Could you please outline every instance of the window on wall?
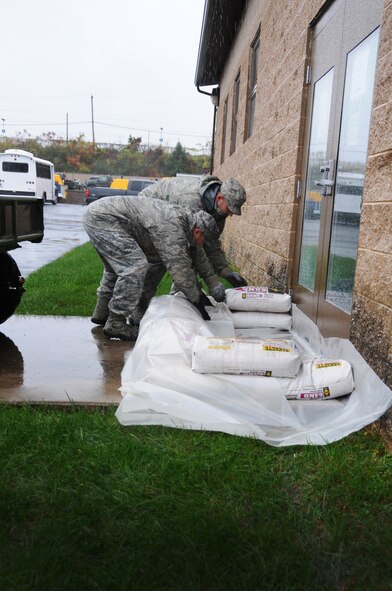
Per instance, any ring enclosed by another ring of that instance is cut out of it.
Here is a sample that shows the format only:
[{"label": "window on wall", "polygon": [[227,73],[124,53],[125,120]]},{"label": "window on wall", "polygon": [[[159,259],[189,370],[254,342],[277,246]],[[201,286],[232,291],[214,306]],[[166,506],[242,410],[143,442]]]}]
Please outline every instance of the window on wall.
[{"label": "window on wall", "polygon": [[223,112],[223,119],[222,134],[221,155],[221,163],[223,163],[225,156],[226,134],[227,124],[228,102],[228,97],[226,97],[226,99],[224,103]]},{"label": "window on wall", "polygon": [[247,117],[245,139],[249,138],[253,132],[257,85],[258,56],[260,44],[260,31],[258,31],[251,45],[250,52],[249,82],[248,87]]},{"label": "window on wall", "polygon": [[234,82],[233,101],[233,111],[232,120],[231,135],[230,150],[230,154],[234,153],[236,146],[236,142],[238,119],[239,92],[240,90],[240,74],[239,72]]}]

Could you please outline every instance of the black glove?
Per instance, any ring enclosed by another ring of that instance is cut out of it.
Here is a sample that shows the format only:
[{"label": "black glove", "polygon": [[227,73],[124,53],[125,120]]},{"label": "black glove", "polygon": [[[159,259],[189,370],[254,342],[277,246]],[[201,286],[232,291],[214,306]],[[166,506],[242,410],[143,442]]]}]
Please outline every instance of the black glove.
[{"label": "black glove", "polygon": [[212,304],[208,297],[207,296],[202,290],[200,293],[200,298],[199,302],[204,306],[212,306]]},{"label": "black glove", "polygon": [[240,287],[247,286],[247,282],[245,278],[240,275],[239,273],[232,271],[233,272],[225,273],[224,278],[229,282],[230,282],[233,287]]},{"label": "black glove", "polygon": [[200,298],[199,302],[194,304],[194,305],[200,313],[201,314],[203,319],[207,321],[211,319],[204,306]]},{"label": "black glove", "polygon": [[209,290],[209,294],[218,302],[223,302],[225,299],[225,288],[222,283],[219,282],[218,284],[213,287],[212,286]]}]

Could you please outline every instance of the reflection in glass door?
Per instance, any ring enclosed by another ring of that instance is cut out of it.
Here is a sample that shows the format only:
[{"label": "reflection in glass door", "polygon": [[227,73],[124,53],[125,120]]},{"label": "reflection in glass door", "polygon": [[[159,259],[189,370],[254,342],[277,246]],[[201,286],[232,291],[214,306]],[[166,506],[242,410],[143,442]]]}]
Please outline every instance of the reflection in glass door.
[{"label": "reflection in glass door", "polygon": [[358,243],[360,218],[367,152],[378,42],[379,31],[378,29],[348,54],[346,72],[336,180],[327,281],[326,300],[350,315],[352,306],[352,294]]},{"label": "reflection in glass door", "polygon": [[322,166],[327,156],[327,145],[331,104],[333,77],[333,68],[314,84],[313,107],[306,179],[305,203],[299,273],[299,284],[313,292],[315,287],[320,229],[320,219],[322,195],[321,184],[323,174]]}]

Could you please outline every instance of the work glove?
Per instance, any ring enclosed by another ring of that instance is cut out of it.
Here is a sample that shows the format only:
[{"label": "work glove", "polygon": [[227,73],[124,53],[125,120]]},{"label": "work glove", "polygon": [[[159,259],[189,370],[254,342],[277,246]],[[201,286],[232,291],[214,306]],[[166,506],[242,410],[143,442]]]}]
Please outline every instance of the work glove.
[{"label": "work glove", "polygon": [[225,287],[220,281],[217,275],[210,275],[210,276],[203,278],[208,288],[208,293],[218,302],[223,302],[225,299]]},{"label": "work glove", "polygon": [[218,302],[223,302],[225,299],[225,288],[222,283],[217,284],[217,285],[209,289],[209,294]]},{"label": "work glove", "polygon": [[[198,311],[199,311],[202,316],[203,319],[207,321],[211,319],[204,306],[200,298],[199,302],[195,303],[194,304],[194,305]],[[208,299],[205,295],[203,296],[207,299]]]},{"label": "work glove", "polygon": [[230,282],[233,287],[242,287],[247,285],[247,280],[238,273],[229,269],[227,271],[222,269],[221,276],[229,282]]}]

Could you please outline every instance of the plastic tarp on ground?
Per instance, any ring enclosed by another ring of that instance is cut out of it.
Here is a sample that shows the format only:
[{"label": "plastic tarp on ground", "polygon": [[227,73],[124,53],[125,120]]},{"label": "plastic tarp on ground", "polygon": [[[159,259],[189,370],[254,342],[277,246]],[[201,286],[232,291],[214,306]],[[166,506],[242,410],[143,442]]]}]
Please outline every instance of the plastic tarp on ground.
[{"label": "plastic tarp on ground", "polygon": [[[315,324],[293,305],[293,328],[289,333],[264,329],[234,330],[227,307],[222,303],[213,309],[213,320],[206,323],[186,299],[178,295],[155,297],[152,301],[142,321],[137,342],[123,369],[121,390],[123,398],[116,412],[117,419],[123,425],[162,425],[179,428],[215,431],[260,439],[273,446],[306,445],[322,445],[338,440],[376,420],[392,405],[392,392],[378,377],[348,340],[336,338],[324,339]],[[351,394],[343,398],[326,400],[287,400],[285,394],[287,378],[194,373],[191,368],[192,343],[196,335],[215,336],[234,336],[290,336],[296,343],[304,360],[319,356],[344,359],[350,362],[353,368],[355,388]]]}]

